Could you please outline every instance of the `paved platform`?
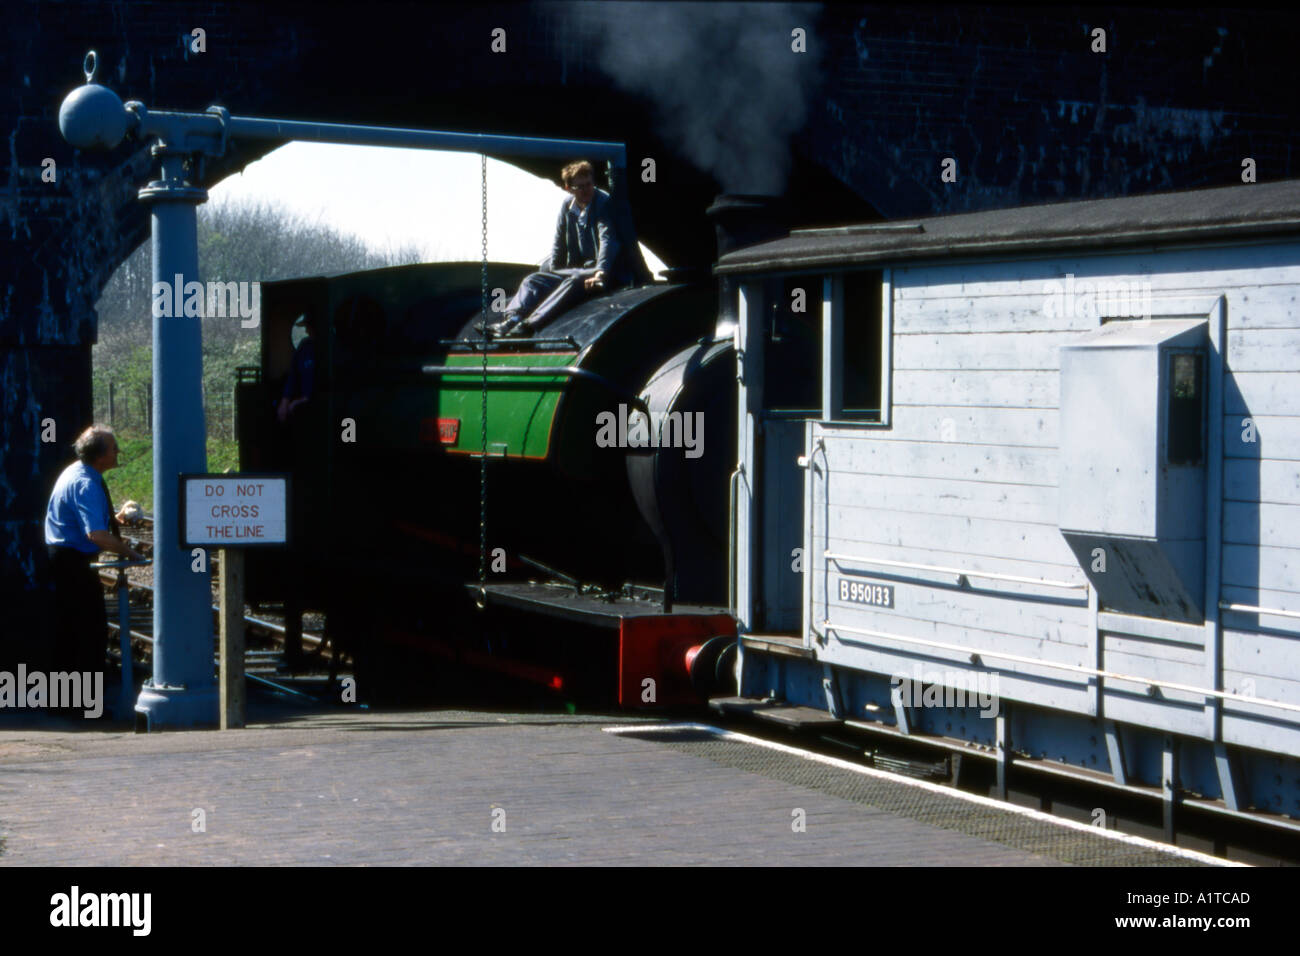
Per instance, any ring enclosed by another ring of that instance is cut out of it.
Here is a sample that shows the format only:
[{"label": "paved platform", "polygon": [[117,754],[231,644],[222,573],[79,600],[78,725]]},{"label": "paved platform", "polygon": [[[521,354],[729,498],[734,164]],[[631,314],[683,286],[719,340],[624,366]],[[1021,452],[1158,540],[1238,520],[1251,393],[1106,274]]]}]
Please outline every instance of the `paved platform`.
[{"label": "paved platform", "polygon": [[[654,731],[649,722],[607,717],[432,710],[418,713],[339,712],[299,717],[225,733],[210,731],[140,735],[125,732],[75,731],[37,724],[0,733],[0,866],[47,865],[694,865],[931,865],[1036,866],[1078,862],[1080,840],[1088,845],[1087,861],[1113,865],[1188,864],[1186,859],[1076,831],[1062,838],[1051,833],[1056,825],[930,793],[918,799],[914,786],[841,769],[690,730]],[[194,832],[195,810],[203,810],[205,832]],[[795,810],[802,810],[807,829],[794,830]]]}]

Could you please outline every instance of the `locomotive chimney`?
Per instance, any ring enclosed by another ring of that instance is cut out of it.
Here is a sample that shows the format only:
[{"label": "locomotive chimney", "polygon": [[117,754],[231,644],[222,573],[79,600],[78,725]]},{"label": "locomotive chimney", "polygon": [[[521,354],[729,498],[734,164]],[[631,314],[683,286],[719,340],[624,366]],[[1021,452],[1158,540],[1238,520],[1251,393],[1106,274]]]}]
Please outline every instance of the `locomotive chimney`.
[{"label": "locomotive chimney", "polygon": [[[779,196],[744,194],[720,194],[706,213],[713,221],[719,258],[737,249],[786,236],[789,232],[789,214],[784,198]],[[732,336],[736,324],[738,288],[735,279],[724,277],[719,280],[719,317],[715,334],[719,337]]]}]

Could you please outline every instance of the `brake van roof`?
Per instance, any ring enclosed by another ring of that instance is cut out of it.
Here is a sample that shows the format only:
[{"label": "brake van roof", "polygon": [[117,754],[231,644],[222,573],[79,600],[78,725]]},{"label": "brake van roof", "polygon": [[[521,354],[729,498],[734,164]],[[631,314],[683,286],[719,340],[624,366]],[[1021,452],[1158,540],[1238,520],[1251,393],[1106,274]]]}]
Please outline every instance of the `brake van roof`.
[{"label": "brake van roof", "polygon": [[969,255],[1042,251],[1055,249],[1104,248],[1175,241],[1221,240],[1300,232],[1300,179],[1267,184],[1248,184],[1129,197],[1024,206],[979,212],[820,229],[796,229],[787,237],[745,247],[722,257],[713,271],[721,276]]}]

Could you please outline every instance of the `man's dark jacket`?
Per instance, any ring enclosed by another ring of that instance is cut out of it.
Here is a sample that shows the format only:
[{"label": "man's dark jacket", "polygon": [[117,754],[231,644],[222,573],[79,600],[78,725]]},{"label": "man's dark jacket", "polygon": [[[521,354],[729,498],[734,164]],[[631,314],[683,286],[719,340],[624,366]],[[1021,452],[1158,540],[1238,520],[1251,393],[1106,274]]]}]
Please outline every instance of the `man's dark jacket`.
[{"label": "man's dark jacket", "polygon": [[[586,237],[580,236],[580,211],[572,198],[565,200],[559,212],[548,268],[552,270],[571,268],[595,268],[605,272],[619,285],[650,281],[650,273],[643,260],[629,217],[618,215],[614,202],[607,192],[597,189],[587,212]],[[590,254],[583,255],[584,244]]]}]

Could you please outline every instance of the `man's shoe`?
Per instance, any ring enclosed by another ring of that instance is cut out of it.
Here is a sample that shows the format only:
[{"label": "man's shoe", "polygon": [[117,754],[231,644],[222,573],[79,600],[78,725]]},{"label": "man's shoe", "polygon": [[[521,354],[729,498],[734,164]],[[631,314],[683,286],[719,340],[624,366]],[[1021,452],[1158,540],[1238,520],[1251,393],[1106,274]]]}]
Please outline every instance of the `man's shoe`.
[{"label": "man's shoe", "polygon": [[487,327],[488,332],[497,337],[511,336],[521,323],[521,321],[517,315],[508,313],[505,318]]}]

